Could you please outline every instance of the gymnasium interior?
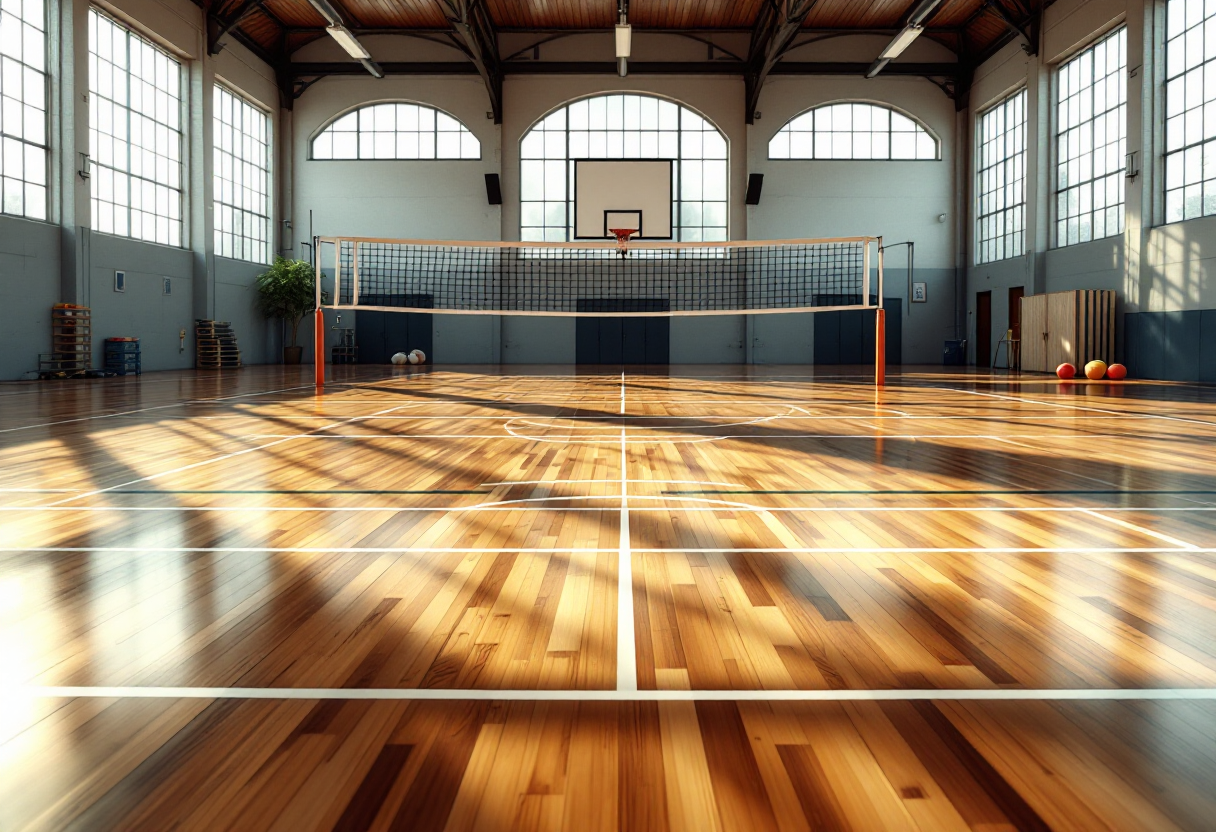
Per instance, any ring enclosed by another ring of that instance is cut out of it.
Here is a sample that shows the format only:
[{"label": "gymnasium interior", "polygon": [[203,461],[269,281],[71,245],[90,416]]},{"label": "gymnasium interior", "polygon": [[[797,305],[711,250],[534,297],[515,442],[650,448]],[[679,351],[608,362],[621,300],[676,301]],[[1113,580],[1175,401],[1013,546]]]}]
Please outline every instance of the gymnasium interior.
[{"label": "gymnasium interior", "polygon": [[0,794],[0,830],[412,831],[1212,830],[1216,812],[1216,276],[1216,3],[1195,0],[0,0]]}]

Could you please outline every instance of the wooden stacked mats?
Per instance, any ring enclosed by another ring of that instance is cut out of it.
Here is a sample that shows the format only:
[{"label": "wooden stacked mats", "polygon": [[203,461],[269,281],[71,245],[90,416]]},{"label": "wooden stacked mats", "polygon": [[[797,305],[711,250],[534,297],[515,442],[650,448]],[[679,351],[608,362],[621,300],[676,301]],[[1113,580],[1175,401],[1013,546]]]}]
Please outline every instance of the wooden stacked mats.
[{"label": "wooden stacked mats", "polygon": [[230,323],[201,319],[196,321],[196,369],[238,368],[241,366],[240,353],[236,337],[232,330]]}]

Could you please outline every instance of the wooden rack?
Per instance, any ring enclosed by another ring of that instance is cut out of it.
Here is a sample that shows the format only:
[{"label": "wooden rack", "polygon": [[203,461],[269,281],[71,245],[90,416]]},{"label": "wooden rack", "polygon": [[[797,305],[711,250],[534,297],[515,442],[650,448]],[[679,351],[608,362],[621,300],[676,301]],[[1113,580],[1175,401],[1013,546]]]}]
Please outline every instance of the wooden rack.
[{"label": "wooden rack", "polygon": [[239,368],[241,364],[240,353],[236,337],[231,328],[230,323],[210,320],[196,320],[196,368],[203,369]]},{"label": "wooden rack", "polygon": [[92,345],[91,312],[88,307],[69,304],[56,304],[52,309],[52,353],[39,355],[39,373],[42,378],[57,378],[78,377],[86,374],[92,369]]}]

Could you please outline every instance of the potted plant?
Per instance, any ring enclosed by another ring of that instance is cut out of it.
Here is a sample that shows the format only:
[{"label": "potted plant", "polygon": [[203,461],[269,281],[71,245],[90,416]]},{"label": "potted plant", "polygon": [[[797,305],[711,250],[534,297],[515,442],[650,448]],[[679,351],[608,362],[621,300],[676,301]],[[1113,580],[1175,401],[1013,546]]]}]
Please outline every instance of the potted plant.
[{"label": "potted plant", "polygon": [[298,329],[302,318],[315,308],[315,287],[313,266],[306,262],[276,256],[268,270],[257,278],[257,307],[265,317],[282,319],[290,325],[290,344],[283,348],[284,364],[300,364],[303,348],[297,345]]}]

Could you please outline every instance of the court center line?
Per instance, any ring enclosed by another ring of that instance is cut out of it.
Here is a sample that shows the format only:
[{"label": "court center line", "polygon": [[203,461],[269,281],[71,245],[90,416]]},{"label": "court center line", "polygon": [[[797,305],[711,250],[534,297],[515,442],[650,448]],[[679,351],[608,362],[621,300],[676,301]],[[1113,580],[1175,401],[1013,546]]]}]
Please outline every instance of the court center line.
[{"label": "court center line", "polygon": [[625,439],[625,430],[621,429],[620,465],[621,469],[621,480],[618,563],[617,660],[616,672],[618,691],[637,691],[636,646],[631,542],[627,483],[627,451]]},{"label": "court center line", "polygon": [[636,701],[775,701],[804,702],[889,701],[1216,701],[1216,688],[1065,689],[954,689],[758,690],[561,690],[394,688],[324,688],[76,686],[11,686],[0,688],[0,698],[38,698],[119,698],[264,700],[575,701],[627,702]]}]

